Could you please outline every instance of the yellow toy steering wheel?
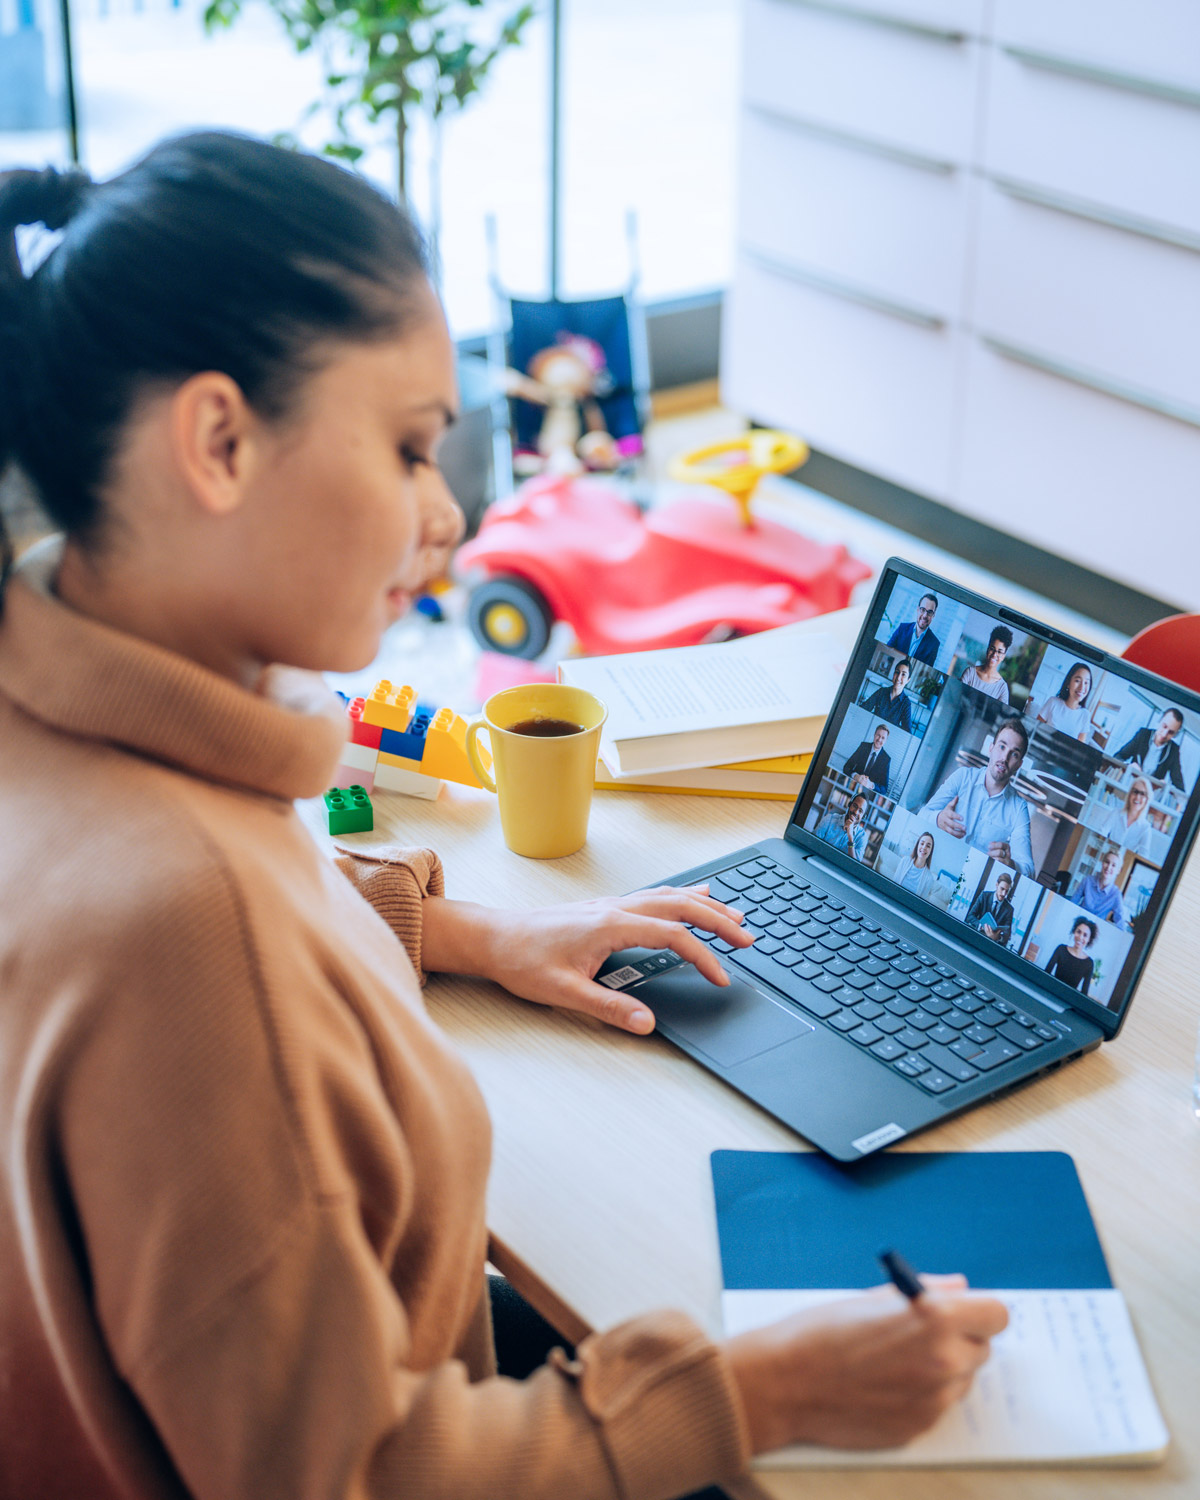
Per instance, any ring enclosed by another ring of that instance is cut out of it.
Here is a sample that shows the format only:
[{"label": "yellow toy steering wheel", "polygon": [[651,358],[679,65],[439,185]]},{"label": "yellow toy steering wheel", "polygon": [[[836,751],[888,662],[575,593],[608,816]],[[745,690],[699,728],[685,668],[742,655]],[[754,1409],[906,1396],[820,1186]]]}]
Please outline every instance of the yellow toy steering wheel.
[{"label": "yellow toy steering wheel", "polygon": [[674,460],[669,467],[670,477],[683,482],[710,484],[727,492],[739,506],[743,524],[752,527],[751,500],[760,479],[767,473],[789,472],[801,466],[809,456],[808,445],[795,436],[779,431],[753,428],[741,436],[702,447]]}]

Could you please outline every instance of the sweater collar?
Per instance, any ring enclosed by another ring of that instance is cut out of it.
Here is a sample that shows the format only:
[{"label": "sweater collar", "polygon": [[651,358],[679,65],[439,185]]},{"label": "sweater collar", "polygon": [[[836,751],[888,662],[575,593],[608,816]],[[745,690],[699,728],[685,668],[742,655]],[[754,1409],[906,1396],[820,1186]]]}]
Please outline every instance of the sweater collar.
[{"label": "sweater collar", "polygon": [[21,560],[6,588],[0,620],[0,691],[34,718],[70,734],[120,746],[204,778],[290,800],[317,795],[330,785],[345,738],[345,720],[337,700],[315,674],[276,666],[264,673],[258,691],[250,691],[186,658],[84,616],[57,599],[53,587],[62,551],[61,537],[40,543]]}]

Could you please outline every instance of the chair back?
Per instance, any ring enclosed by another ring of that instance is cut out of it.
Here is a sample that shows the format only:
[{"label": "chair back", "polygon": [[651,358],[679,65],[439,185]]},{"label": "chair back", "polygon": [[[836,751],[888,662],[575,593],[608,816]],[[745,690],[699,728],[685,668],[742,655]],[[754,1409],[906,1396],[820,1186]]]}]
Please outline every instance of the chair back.
[{"label": "chair back", "polygon": [[1200,614],[1178,614],[1153,623],[1134,636],[1122,653],[1124,659],[1195,691],[1200,691]]}]

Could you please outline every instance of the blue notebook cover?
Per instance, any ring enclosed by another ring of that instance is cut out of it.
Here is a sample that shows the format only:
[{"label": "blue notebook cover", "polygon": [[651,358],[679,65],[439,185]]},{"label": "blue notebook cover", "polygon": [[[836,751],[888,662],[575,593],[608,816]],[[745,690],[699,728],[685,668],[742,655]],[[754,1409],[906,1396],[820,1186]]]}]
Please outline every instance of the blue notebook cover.
[{"label": "blue notebook cover", "polygon": [[719,1151],[711,1157],[724,1285],[727,1290],[870,1288],[886,1279],[877,1257],[881,1249],[895,1248],[920,1272],[965,1274],[974,1289],[1087,1290],[1113,1286],[1072,1157],[1062,1152],[882,1154],[845,1168],[816,1153]]}]

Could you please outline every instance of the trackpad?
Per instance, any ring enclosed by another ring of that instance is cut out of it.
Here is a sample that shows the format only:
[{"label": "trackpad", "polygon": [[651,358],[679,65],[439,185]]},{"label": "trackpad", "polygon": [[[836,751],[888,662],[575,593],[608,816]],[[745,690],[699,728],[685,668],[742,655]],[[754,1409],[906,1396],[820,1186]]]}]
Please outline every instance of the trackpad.
[{"label": "trackpad", "polygon": [[659,1024],[671,1038],[686,1041],[723,1067],[730,1067],[815,1029],[807,1021],[746,981],[733,977],[729,987],[714,986],[686,964],[636,986],[636,997],[651,1008]]}]

